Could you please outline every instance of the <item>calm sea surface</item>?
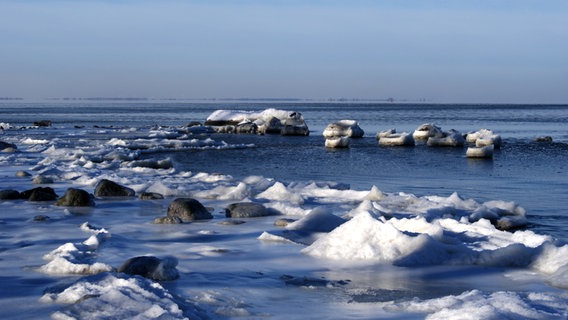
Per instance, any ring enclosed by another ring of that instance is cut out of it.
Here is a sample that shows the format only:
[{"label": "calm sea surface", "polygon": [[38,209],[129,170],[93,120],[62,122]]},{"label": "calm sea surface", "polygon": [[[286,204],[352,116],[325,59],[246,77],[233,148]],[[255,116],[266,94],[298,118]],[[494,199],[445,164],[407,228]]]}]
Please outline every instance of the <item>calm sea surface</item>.
[{"label": "calm sea surface", "polygon": [[[51,120],[54,127],[72,128],[78,126],[144,127],[153,125],[181,126],[191,121],[203,121],[216,109],[259,110],[274,108],[298,111],[302,113],[311,131],[310,137],[295,137],[244,135],[213,135],[212,139],[239,144],[254,144],[252,148],[216,150],[200,150],[153,155],[147,157],[170,157],[177,170],[215,172],[232,175],[237,178],[253,175],[260,175],[286,182],[320,180],[349,184],[353,189],[365,190],[375,185],[384,192],[404,192],[418,195],[449,195],[455,191],[465,198],[473,198],[478,201],[497,200],[514,201],[526,209],[533,230],[568,240],[568,105],[470,105],[392,104],[314,103],[146,103],[141,102],[125,103],[23,103],[0,103],[0,121],[16,126],[26,126],[43,119]],[[504,138],[504,144],[491,160],[473,160],[465,158],[465,148],[434,148],[421,145],[409,148],[387,148],[378,146],[375,136],[376,132],[392,128],[400,132],[411,132],[422,123],[433,123],[445,130],[456,129],[464,133],[485,128],[490,129]],[[332,150],[324,148],[321,133],[328,123],[342,119],[355,119],[365,131],[365,138],[353,140],[350,149]],[[533,138],[550,135],[554,143],[536,143]]]}]

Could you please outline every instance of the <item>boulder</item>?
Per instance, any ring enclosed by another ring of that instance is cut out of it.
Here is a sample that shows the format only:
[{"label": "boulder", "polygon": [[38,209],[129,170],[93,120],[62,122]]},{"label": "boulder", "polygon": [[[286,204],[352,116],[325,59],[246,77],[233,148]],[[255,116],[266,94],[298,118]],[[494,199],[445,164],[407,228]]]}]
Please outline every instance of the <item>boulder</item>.
[{"label": "boulder", "polygon": [[187,127],[202,126],[202,123],[198,121],[192,121],[188,122],[185,126]]},{"label": "boulder", "polygon": [[553,138],[550,136],[540,136],[542,137],[538,137],[534,139],[534,142],[540,142],[551,143],[553,142]]},{"label": "boulder", "polygon": [[41,120],[33,123],[33,126],[42,127],[50,127],[52,123],[52,121],[48,120]]},{"label": "boulder", "polygon": [[331,137],[326,139],[324,144],[326,148],[348,148],[350,143],[350,138],[348,137]]},{"label": "boulder", "polygon": [[364,131],[360,127],[357,121],[353,120],[340,120],[330,124],[324,129],[323,134],[324,138],[341,137],[358,138],[363,137]]},{"label": "boulder", "polygon": [[131,275],[137,275],[157,281],[162,281],[173,280],[179,278],[179,273],[176,268],[178,261],[172,257],[167,257],[162,259],[152,256],[140,256],[131,258],[125,261],[117,270],[119,272]]},{"label": "boulder", "polygon": [[259,126],[259,132],[266,134],[280,134],[282,130],[282,124],[281,120],[275,117],[272,117],[266,122]]},{"label": "boulder", "polygon": [[9,150],[16,150],[17,148],[18,147],[14,144],[1,141],[0,142],[0,151]]},{"label": "boulder", "polygon": [[258,125],[253,122],[243,122],[236,125],[235,129],[235,133],[242,134],[256,134],[258,130]]},{"label": "boulder", "polygon": [[21,170],[20,170],[15,173],[16,178],[17,177],[30,177],[31,175],[31,174],[25,171]]},{"label": "boulder", "polygon": [[16,200],[21,198],[20,192],[19,192],[15,190],[0,190],[0,200]]},{"label": "boulder", "polygon": [[268,216],[272,214],[266,207],[261,204],[257,203],[245,202],[239,203],[234,203],[227,206],[225,210],[226,214],[226,217],[233,218],[244,218],[259,217]]},{"label": "boulder", "polygon": [[139,199],[142,200],[155,200],[164,199],[164,197],[163,195],[159,193],[149,192],[144,192],[139,195]]},{"label": "boulder", "polygon": [[33,184],[50,184],[54,183],[54,180],[50,177],[45,176],[41,175],[38,175],[34,177],[32,181]]},{"label": "boulder", "polygon": [[86,191],[80,189],[70,188],[66,190],[66,191],[63,197],[59,198],[55,204],[57,206],[83,207],[90,207],[95,206],[94,197]]},{"label": "boulder", "polygon": [[50,220],[50,217],[46,215],[37,215],[33,217],[32,221],[35,222],[44,222]]},{"label": "boulder", "polygon": [[286,227],[290,224],[296,221],[295,219],[285,218],[281,218],[274,221],[274,226],[279,227]]},{"label": "boulder", "polygon": [[432,136],[427,139],[427,145],[433,147],[463,147],[465,143],[465,139],[463,137],[460,132],[453,129],[447,132],[443,132],[441,136]]},{"label": "boulder", "polygon": [[431,123],[425,123],[427,124],[423,124],[416,128],[414,132],[413,131],[413,136],[414,140],[424,140],[424,141],[428,140],[428,138],[432,137],[437,138],[441,138],[444,136],[441,128]]},{"label": "boulder", "polygon": [[183,222],[184,221],[180,218],[176,216],[162,216],[164,217],[159,217],[154,219],[153,222],[155,224],[182,224]]},{"label": "boulder", "polygon": [[21,198],[30,201],[53,201],[57,200],[58,197],[53,188],[47,187],[39,187],[37,188],[36,188],[24,191],[20,194]]},{"label": "boulder", "polygon": [[190,198],[177,198],[169,204],[167,212],[167,217],[176,217],[180,218],[184,222],[195,220],[201,220],[212,219],[213,217],[209,211],[198,201],[194,199]]},{"label": "boulder", "polygon": [[132,189],[118,184],[112,181],[105,179],[96,184],[94,195],[98,197],[132,197],[135,195],[135,191]]}]

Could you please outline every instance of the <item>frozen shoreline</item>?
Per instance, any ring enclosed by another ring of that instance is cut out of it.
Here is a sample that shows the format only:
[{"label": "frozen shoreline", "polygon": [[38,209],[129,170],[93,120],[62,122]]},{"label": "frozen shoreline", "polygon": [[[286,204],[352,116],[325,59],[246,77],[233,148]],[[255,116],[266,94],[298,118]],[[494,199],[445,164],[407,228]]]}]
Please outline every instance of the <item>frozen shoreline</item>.
[{"label": "frozen shoreline", "polygon": [[[367,190],[350,190],[331,183],[282,181],[256,176],[239,180],[227,175],[182,171],[158,166],[163,150],[247,148],[256,146],[225,143],[212,138],[179,134],[175,128],[148,130],[144,128],[64,129],[23,129],[5,134],[1,140],[16,144],[19,152],[0,154],[1,189],[32,189],[31,178],[14,177],[16,171],[23,170],[55,179],[51,185],[60,197],[68,187],[78,187],[90,192],[100,179],[111,179],[132,188],[138,193],[145,191],[162,193],[167,199],[144,201],[137,199],[96,199],[96,206],[87,210],[57,207],[51,202],[2,201],[0,227],[2,231],[0,265],[6,285],[0,299],[5,318],[17,318],[23,312],[29,312],[31,317],[98,316],[111,312],[118,317],[134,312],[149,318],[154,316],[232,318],[290,318],[301,314],[289,309],[289,304],[305,303],[307,313],[319,318],[345,318],[390,317],[394,315],[439,318],[469,312],[480,317],[562,318],[566,316],[568,263],[567,246],[549,236],[526,231],[507,232],[498,230],[486,220],[470,219],[494,214],[506,216],[520,209],[514,204],[504,201],[480,203],[473,199],[463,199],[457,194],[446,197],[381,192],[378,188]],[[109,236],[97,246],[95,255],[81,262],[91,265],[99,263],[116,268],[127,259],[138,255],[175,256],[179,261],[180,279],[156,285],[145,279],[110,273],[91,276],[71,274],[70,269],[62,274],[38,273],[37,268],[46,264],[42,257],[63,245],[82,243],[90,238],[78,226],[86,222],[109,231]],[[213,220],[179,225],[155,225],[150,222],[163,214],[174,197],[193,196],[213,209]],[[276,217],[251,218],[241,225],[218,225],[225,220],[224,209],[230,202],[260,202],[287,217],[299,220],[292,229],[272,226]],[[329,232],[314,232],[314,228],[326,221],[326,214],[343,217],[348,221]],[[156,168],[138,160],[141,151],[155,155]],[[126,303],[133,305],[134,311],[121,310],[117,307]],[[32,221],[37,214],[49,216],[45,222]],[[265,232],[272,236],[269,241],[256,239]],[[108,300],[107,296],[123,296],[116,301]],[[80,299],[69,298],[72,290]],[[17,307],[23,301],[28,311]]]}]

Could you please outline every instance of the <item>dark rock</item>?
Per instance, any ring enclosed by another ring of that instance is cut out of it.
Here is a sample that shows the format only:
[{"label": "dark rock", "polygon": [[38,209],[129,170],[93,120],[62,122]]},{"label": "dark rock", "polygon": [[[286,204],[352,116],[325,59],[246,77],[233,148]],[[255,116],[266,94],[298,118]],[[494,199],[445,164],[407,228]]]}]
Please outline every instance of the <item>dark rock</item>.
[{"label": "dark rock", "polygon": [[3,150],[13,150],[17,149],[17,146],[14,144],[1,141],[0,142],[0,151]]},{"label": "dark rock", "polygon": [[25,171],[21,170],[20,170],[15,173],[16,178],[17,177],[30,177],[31,175],[31,174]]},{"label": "dark rock", "polygon": [[90,207],[95,206],[94,197],[86,191],[80,189],[68,188],[62,198],[61,196],[54,205],[60,206],[83,207]]},{"label": "dark rock", "polygon": [[227,206],[226,210],[226,217],[235,218],[243,218],[260,217],[267,216],[271,215],[271,212],[267,210],[268,209],[261,204],[248,202],[244,202],[240,203],[234,203]]},{"label": "dark rock", "polygon": [[173,201],[169,204],[167,212],[167,216],[172,217],[178,217],[185,222],[195,220],[199,220],[212,219],[213,217],[209,211],[198,201],[194,199],[190,198],[178,198]]},{"label": "dark rock", "polygon": [[181,224],[185,222],[180,218],[176,216],[162,216],[164,217],[159,217],[154,219],[153,223],[156,224]]},{"label": "dark rock", "polygon": [[154,280],[159,281],[173,280],[178,278],[179,274],[176,268],[178,261],[174,257],[169,257],[162,259],[152,256],[140,256],[138,257],[130,258],[121,265],[117,270],[119,272],[131,275],[137,275]]},{"label": "dark rock", "polygon": [[30,201],[53,201],[57,200],[58,197],[53,188],[47,187],[39,187],[37,188],[36,188],[24,191],[20,194],[21,198]]},{"label": "dark rock", "polygon": [[281,120],[275,117],[271,117],[273,118],[270,118],[266,125],[264,127],[264,133],[269,134],[280,134],[282,130],[282,124]]},{"label": "dark rock", "polygon": [[139,195],[139,199],[144,200],[155,200],[164,199],[164,197],[163,195],[159,193],[148,192],[144,192]]},{"label": "dark rock", "polygon": [[553,138],[550,136],[541,136],[543,137],[538,137],[533,140],[536,142],[542,142],[549,143],[553,142]]},{"label": "dark rock", "polygon": [[285,227],[291,223],[296,221],[295,219],[285,218],[281,218],[276,220],[275,219],[274,226],[281,227]]},{"label": "dark rock", "polygon": [[135,195],[135,191],[132,189],[118,184],[112,181],[105,179],[96,184],[94,195],[98,197],[131,197]]},{"label": "dark rock", "polygon": [[198,121],[191,121],[185,125],[187,126],[185,127],[189,127],[200,126],[203,125]]},{"label": "dark rock", "polygon": [[47,127],[51,126],[52,122],[53,121],[47,120],[41,120],[33,123],[34,126],[43,127]]},{"label": "dark rock", "polygon": [[301,126],[288,125],[284,125],[281,129],[281,135],[288,136],[307,136],[309,135],[309,131],[307,127]]},{"label": "dark rock", "polygon": [[41,175],[37,175],[39,176],[34,177],[32,181],[33,184],[50,184],[54,183],[54,180],[52,178]]},{"label": "dark rock", "polygon": [[224,220],[219,222],[218,224],[221,225],[231,226],[234,225],[238,225],[246,223],[245,221],[241,220],[235,220],[227,219],[229,220]]},{"label": "dark rock", "polygon": [[50,218],[49,216],[43,215],[37,215],[33,217],[33,221],[36,222],[44,222],[49,220]]},{"label": "dark rock", "polygon": [[241,123],[236,126],[236,133],[241,134],[256,134],[258,130],[258,126],[255,123],[251,122],[244,122],[246,123]]},{"label": "dark rock", "polygon": [[14,200],[21,199],[21,197],[20,192],[19,192],[15,190],[0,190],[0,200]]}]

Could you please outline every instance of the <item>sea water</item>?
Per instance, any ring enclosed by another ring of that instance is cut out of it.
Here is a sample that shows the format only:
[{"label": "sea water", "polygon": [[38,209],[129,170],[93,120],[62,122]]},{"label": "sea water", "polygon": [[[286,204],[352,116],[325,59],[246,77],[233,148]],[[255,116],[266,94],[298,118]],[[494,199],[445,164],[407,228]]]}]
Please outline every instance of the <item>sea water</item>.
[{"label": "sea water", "polygon": [[[528,234],[518,233],[527,247],[532,237],[549,237],[559,251],[567,239],[568,209],[566,160],[568,155],[568,106],[514,105],[458,105],[342,103],[293,103],[65,102],[19,103],[0,104],[0,122],[6,125],[0,140],[16,144],[21,152],[0,154],[2,180],[0,188],[22,190],[34,188],[29,179],[16,178],[14,172],[20,170],[55,176],[59,179],[51,185],[61,196],[67,187],[80,187],[90,192],[100,178],[109,178],[140,191],[151,190],[164,192],[167,199],[154,201],[98,199],[95,208],[76,211],[44,203],[5,201],[0,204],[2,290],[0,296],[3,318],[35,318],[72,316],[100,318],[129,315],[116,310],[122,302],[147,310],[145,318],[161,315],[224,318],[384,318],[433,315],[442,318],[447,310],[478,310],[493,301],[508,305],[520,304],[519,311],[489,310],[488,315],[561,318],[566,315],[562,272],[550,279],[523,262],[523,253],[532,259],[546,249],[518,251],[519,261],[504,263],[505,259],[491,258],[489,263],[475,255],[466,258],[452,254],[447,257],[460,262],[406,266],[372,260],[350,261],[314,258],[303,252],[304,244],[257,240],[265,232],[277,238],[281,232],[272,225],[274,217],[248,220],[243,225],[229,227],[215,223],[224,218],[224,206],[231,202],[254,200],[271,205],[297,220],[319,206],[339,216],[361,207],[361,198],[375,187],[388,196],[391,207],[410,212],[442,212],[435,197],[464,206],[470,199],[479,203],[495,200],[514,203],[526,210]],[[164,292],[151,291],[152,285],[141,280],[119,288],[126,279],[112,278],[113,286],[104,286],[102,279],[76,274],[46,274],[37,270],[47,263],[41,258],[66,243],[81,243],[91,236],[78,227],[87,221],[110,232],[96,249],[96,261],[115,267],[135,255],[173,256],[179,261],[180,279],[162,283]],[[215,109],[259,110],[276,108],[301,112],[311,131],[309,137],[209,134],[185,137],[177,130],[192,121],[204,121]],[[464,148],[434,148],[423,145],[407,148],[379,147],[374,134],[393,127],[399,132],[411,132],[422,123],[434,123],[445,130],[456,129],[464,133],[487,127],[502,136],[505,142],[492,159],[467,159]],[[173,197],[192,195],[214,209],[215,220],[185,225],[154,225],[150,221],[163,214]],[[326,150],[321,133],[328,123],[343,119],[357,120],[366,133],[362,139],[353,139],[349,149]],[[90,292],[79,284],[84,296],[76,302],[55,303],[50,294],[57,293],[82,279],[101,290]],[[497,231],[477,232],[482,252],[499,241],[517,243]],[[449,239],[459,239],[471,247],[477,241],[461,238],[456,226],[444,225],[442,235],[425,232],[446,245]],[[283,199],[288,193],[296,196],[280,202],[257,197],[280,182],[286,190],[276,194]],[[133,166],[133,160],[165,161],[172,163],[168,170]],[[321,241],[317,254],[338,257],[321,248],[336,238],[345,240],[340,230]],[[124,292],[136,289],[162,298],[137,299]],[[30,127],[35,120],[52,120],[51,128]],[[411,227],[399,229],[418,235],[419,220]],[[106,295],[123,297],[115,302],[102,298],[86,298]],[[46,223],[33,221],[38,214],[51,217]],[[470,226],[466,234],[478,229],[491,230],[491,226]],[[357,250],[343,247],[338,250],[352,257]],[[534,142],[535,137],[550,136],[553,142]],[[404,239],[404,232],[392,239]]]}]

